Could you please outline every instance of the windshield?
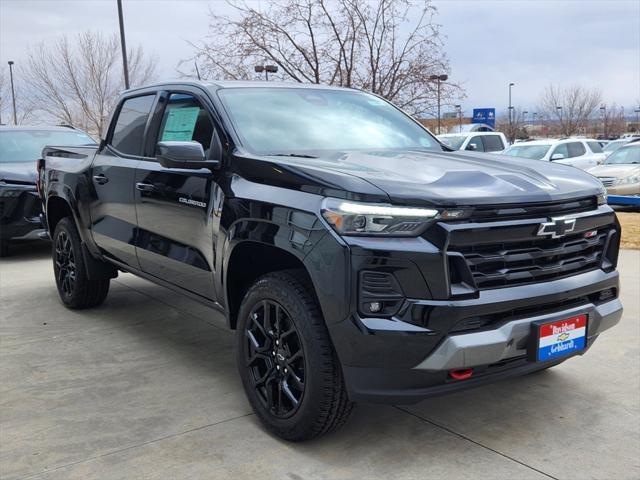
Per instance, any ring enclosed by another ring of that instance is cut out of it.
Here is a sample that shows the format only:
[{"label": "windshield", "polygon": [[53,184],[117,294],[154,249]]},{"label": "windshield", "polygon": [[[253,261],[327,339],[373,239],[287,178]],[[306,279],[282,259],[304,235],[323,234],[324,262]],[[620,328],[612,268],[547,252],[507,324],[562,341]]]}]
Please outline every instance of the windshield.
[{"label": "windshield", "polygon": [[628,147],[624,148],[620,148],[613,153],[605,160],[605,164],[640,164],[640,147]]},{"label": "windshield", "polygon": [[613,152],[617,150],[622,146],[628,142],[626,141],[613,141],[608,144],[603,148],[603,152],[608,153],[609,153]]},{"label": "windshield", "polygon": [[521,145],[513,146],[508,149],[503,153],[506,155],[520,157],[539,160],[543,158],[550,149],[551,145],[545,144],[543,145]]},{"label": "windshield", "polygon": [[438,138],[444,143],[452,148],[456,150],[460,149],[460,148],[467,137],[465,136],[439,136]]},{"label": "windshield", "polygon": [[0,163],[23,162],[33,162],[41,157],[42,150],[46,145],[57,146],[70,146],[95,145],[95,141],[85,133],[77,130],[69,129],[68,131],[56,130],[16,130],[0,131]]},{"label": "windshield", "polygon": [[372,149],[400,149],[404,148],[442,150],[438,142],[424,129],[399,110],[380,98],[363,92],[322,89],[288,88],[230,88],[220,90],[219,95],[245,147],[254,153],[287,155],[308,151]]}]

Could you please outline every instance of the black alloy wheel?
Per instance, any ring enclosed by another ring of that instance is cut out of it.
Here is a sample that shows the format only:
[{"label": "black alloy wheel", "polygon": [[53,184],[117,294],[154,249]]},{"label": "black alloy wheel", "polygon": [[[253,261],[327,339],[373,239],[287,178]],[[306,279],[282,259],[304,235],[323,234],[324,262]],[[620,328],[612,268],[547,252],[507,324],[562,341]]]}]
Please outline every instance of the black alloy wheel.
[{"label": "black alloy wheel", "polygon": [[70,237],[65,231],[61,231],[56,239],[55,248],[55,257],[54,259],[58,278],[57,278],[60,289],[65,296],[70,297],[73,293],[76,280],[76,268],[75,257]]},{"label": "black alloy wheel", "polygon": [[270,300],[264,300],[253,308],[246,323],[245,334],[247,345],[245,352],[246,364],[250,371],[251,383],[263,405],[276,418],[288,418],[295,414],[301,404],[305,390],[305,376],[306,372],[304,352],[300,337],[295,325],[286,309],[277,302]]},{"label": "black alloy wheel", "polygon": [[52,248],[53,268],[56,284],[60,298],[66,307],[75,309],[90,308],[101,304],[105,299],[108,293],[110,281],[110,277],[104,275],[100,267],[99,261],[94,259],[87,264],[82,252],[82,243],[76,225],[70,217],[64,217],[55,226],[52,241]]},{"label": "black alloy wheel", "polygon": [[281,438],[291,441],[302,441],[317,437],[340,428],[347,420],[353,408],[346,390],[340,363],[336,354],[310,279],[303,270],[284,270],[266,274],[259,278],[248,288],[238,311],[236,360],[245,392],[255,414],[268,430]]}]

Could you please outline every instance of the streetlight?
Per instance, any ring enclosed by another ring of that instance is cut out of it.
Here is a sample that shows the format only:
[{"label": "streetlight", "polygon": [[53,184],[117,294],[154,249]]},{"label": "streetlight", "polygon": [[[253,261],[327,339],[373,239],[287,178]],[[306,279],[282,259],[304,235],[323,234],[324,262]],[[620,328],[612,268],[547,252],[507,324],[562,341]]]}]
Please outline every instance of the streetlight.
[{"label": "streetlight", "polygon": [[127,56],[124,27],[123,18],[122,0],[117,0],[118,13],[119,19],[119,24],[122,56],[125,87],[125,89],[129,89],[129,76]]},{"label": "streetlight", "polygon": [[509,115],[509,119],[510,135],[512,135],[512,119],[513,115],[512,114],[513,110],[512,99],[512,87],[516,84],[512,82],[510,83],[509,84],[509,104],[508,109]]},{"label": "streetlight", "polygon": [[459,119],[459,132],[461,132],[462,126],[462,114],[461,105],[455,105],[454,107],[456,108]]},{"label": "streetlight", "polygon": [[603,137],[606,137],[606,105],[602,104],[604,105],[601,105],[600,110],[602,118],[603,128]]},{"label": "streetlight", "polygon": [[440,134],[441,126],[441,117],[440,113],[441,107],[441,90],[440,85],[441,87],[441,82],[445,82],[448,78],[448,75],[444,74],[438,75],[430,75],[429,80],[437,82],[437,118],[438,134]]},{"label": "streetlight", "polygon": [[556,106],[556,109],[559,114],[559,118],[561,131],[561,134],[564,134],[563,122],[562,115],[563,107],[561,106]]},{"label": "streetlight", "polygon": [[274,65],[258,65],[254,67],[255,72],[259,73],[264,72],[265,74],[265,80],[268,81],[268,73],[276,73],[278,70],[278,66]]},{"label": "streetlight", "polygon": [[10,80],[12,96],[13,110],[13,115],[14,125],[17,125],[16,101],[15,96],[14,82],[12,70],[12,66],[14,65],[14,61],[8,61],[8,62],[10,73]]}]

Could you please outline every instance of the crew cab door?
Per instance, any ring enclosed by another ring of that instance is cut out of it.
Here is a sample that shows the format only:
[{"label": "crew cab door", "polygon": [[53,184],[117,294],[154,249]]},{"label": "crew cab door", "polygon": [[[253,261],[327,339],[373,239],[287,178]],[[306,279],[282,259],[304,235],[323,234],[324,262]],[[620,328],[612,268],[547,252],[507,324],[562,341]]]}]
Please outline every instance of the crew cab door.
[{"label": "crew cab door", "polygon": [[142,154],[146,127],[156,95],[152,93],[124,99],[117,108],[105,141],[98,151],[91,167],[91,180],[96,199],[90,204],[91,229],[94,240],[106,256],[135,269],[139,268],[135,246],[137,231],[134,192],[135,171]]},{"label": "crew cab door", "polygon": [[158,141],[196,141],[202,144],[207,158],[220,160],[220,145],[208,101],[195,91],[162,92],[155,115],[154,126],[147,142],[148,156],[139,162],[135,175],[135,193],[138,228],[137,254],[142,271],[211,300],[216,300],[214,283],[215,247],[219,224],[219,211],[216,206],[220,204],[221,192],[214,178],[215,174],[209,169],[189,169],[165,168],[157,161],[155,149]]}]

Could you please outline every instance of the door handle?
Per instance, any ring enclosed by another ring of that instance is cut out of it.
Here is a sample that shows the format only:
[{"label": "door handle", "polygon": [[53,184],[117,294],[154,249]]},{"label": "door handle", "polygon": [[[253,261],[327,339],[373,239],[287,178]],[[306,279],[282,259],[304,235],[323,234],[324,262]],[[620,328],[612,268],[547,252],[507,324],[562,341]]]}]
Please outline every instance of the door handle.
[{"label": "door handle", "polygon": [[109,178],[104,175],[104,174],[101,174],[93,176],[94,181],[100,185],[103,185],[109,182]]},{"label": "door handle", "polygon": [[157,190],[155,186],[151,184],[147,183],[139,182],[137,183],[136,184],[136,189],[142,192],[154,192]]}]

